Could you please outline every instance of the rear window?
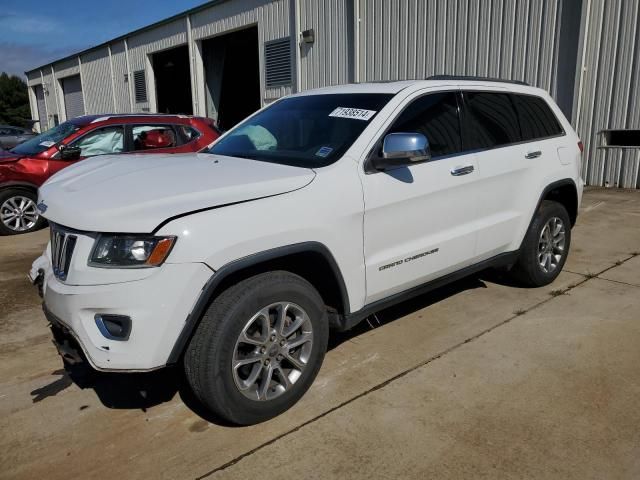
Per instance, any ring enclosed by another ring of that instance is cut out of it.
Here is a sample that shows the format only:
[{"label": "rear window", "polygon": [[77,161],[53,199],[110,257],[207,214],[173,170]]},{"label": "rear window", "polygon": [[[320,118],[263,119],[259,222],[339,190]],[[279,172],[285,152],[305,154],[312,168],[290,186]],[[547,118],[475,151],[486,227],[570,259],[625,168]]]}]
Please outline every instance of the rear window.
[{"label": "rear window", "polygon": [[521,141],[518,119],[514,106],[509,95],[501,93],[475,92],[464,92],[465,102],[465,121],[466,125],[465,150],[489,149]]},{"label": "rear window", "polygon": [[530,95],[513,95],[514,100],[522,132],[522,137],[525,141],[555,136],[563,134],[563,130],[559,122],[544,99]]}]

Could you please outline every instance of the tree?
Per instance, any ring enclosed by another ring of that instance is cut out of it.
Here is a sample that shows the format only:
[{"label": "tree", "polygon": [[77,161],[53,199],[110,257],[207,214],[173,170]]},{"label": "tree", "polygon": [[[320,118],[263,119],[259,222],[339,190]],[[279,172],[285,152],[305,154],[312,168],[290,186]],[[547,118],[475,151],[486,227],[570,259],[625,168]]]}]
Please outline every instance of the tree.
[{"label": "tree", "polygon": [[0,124],[4,124],[23,127],[31,127],[29,120],[31,116],[28,97],[28,92],[26,83],[20,77],[2,72],[0,75]]}]

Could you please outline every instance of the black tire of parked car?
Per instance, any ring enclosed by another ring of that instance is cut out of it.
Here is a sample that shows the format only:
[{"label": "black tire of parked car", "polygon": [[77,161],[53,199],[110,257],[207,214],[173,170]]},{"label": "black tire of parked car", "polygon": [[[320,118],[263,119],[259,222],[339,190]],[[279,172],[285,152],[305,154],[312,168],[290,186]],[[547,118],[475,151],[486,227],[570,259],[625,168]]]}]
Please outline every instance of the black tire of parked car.
[{"label": "black tire of parked car", "polygon": [[[36,205],[37,201],[37,193],[25,188],[14,187],[0,190],[0,207],[10,198],[20,196],[31,199]],[[40,229],[46,225],[46,220],[39,216],[38,219],[32,227],[26,230],[20,231],[14,230],[6,226],[0,218],[0,236],[14,235],[33,232]]]},{"label": "black tire of parked car", "polygon": [[[561,203],[545,200],[541,204],[536,212],[521,246],[519,258],[510,273],[514,279],[525,286],[532,287],[539,287],[547,285],[554,281],[560,273],[566,261],[570,247],[571,239],[571,221],[566,209]],[[556,267],[553,271],[545,272],[538,259],[541,234],[545,226],[554,217],[559,218],[564,225],[564,249]]]},{"label": "black tire of parked car", "polygon": [[[183,362],[187,381],[198,400],[217,416],[231,423],[242,425],[256,424],[274,417],[287,410],[299,400],[312,384],[322,364],[327,347],[329,328],[325,304],[316,289],[303,278],[285,271],[274,271],[253,276],[230,287],[213,300],[203,316],[185,352]],[[291,302],[301,307],[308,314],[313,330],[313,343],[307,364],[301,375],[290,388],[279,396],[269,400],[252,400],[242,394],[236,385],[231,367],[238,337],[251,317],[263,308],[277,302]]]}]

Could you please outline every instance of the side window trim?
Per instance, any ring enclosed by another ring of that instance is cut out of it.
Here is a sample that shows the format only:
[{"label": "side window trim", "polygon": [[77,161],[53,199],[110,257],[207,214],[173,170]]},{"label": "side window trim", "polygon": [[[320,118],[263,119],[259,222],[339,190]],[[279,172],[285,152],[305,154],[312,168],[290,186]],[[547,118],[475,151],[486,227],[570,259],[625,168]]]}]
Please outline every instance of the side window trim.
[{"label": "side window trim", "polygon": [[461,89],[460,92],[462,103],[462,107],[461,118],[467,115],[466,109],[467,109],[465,96],[465,92],[474,93],[480,92],[485,93],[504,93],[508,94],[510,98],[518,119],[520,134],[521,139],[523,135],[518,110],[515,100],[515,95],[527,96],[542,99],[550,110],[561,130],[561,134],[547,136],[529,140],[522,140],[518,142],[513,142],[488,148],[483,148],[471,150],[465,150],[464,143],[466,136],[466,128],[462,129],[463,145],[463,153],[475,153],[489,151],[508,147],[521,145],[566,136],[566,131],[554,111],[548,104],[544,98],[538,95],[527,93],[514,92],[501,90]]},{"label": "side window trim", "polygon": [[395,123],[408,108],[415,102],[429,95],[433,95],[445,93],[452,93],[455,97],[457,106],[458,126],[461,138],[461,151],[447,155],[433,156],[427,163],[452,158],[469,153],[464,151],[464,140],[462,116],[461,92],[459,88],[452,89],[429,91],[420,94],[413,98],[401,108],[383,130],[374,143],[363,163],[364,172],[367,174],[376,173],[383,173],[368,167],[372,158],[377,155],[378,150],[381,148],[383,139],[393,127]]}]

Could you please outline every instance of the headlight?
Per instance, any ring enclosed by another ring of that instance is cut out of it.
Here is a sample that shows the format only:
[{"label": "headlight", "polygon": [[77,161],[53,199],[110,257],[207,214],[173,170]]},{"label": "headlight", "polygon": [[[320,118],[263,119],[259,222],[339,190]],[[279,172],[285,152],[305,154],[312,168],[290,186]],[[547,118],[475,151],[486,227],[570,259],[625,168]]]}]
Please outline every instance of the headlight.
[{"label": "headlight", "polygon": [[100,234],[97,239],[90,256],[89,265],[96,267],[155,267],[160,265],[165,261],[175,242],[176,237],[167,237],[124,235],[106,235]]}]

